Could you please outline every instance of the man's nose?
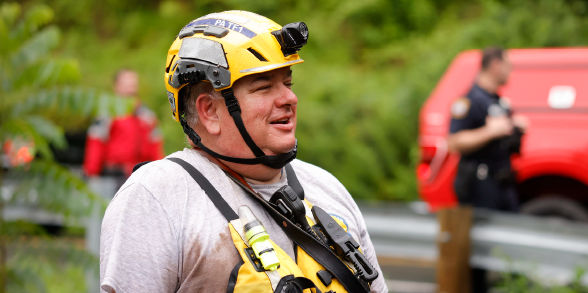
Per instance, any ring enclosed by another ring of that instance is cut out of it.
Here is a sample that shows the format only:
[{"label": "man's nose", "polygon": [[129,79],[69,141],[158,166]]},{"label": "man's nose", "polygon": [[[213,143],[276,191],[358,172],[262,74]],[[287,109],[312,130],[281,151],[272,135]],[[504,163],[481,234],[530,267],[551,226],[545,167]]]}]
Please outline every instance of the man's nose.
[{"label": "man's nose", "polygon": [[280,91],[280,95],[278,99],[276,99],[276,104],[279,108],[280,107],[287,105],[297,105],[298,100],[296,95],[292,90],[291,88],[284,85],[285,86],[281,86]]}]

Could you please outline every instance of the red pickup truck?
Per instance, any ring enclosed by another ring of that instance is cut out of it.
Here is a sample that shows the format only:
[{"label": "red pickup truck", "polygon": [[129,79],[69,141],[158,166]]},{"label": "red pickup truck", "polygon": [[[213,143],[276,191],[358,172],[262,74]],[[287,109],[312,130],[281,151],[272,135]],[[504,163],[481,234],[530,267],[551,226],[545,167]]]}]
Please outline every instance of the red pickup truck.
[{"label": "red pickup truck", "polygon": [[[551,49],[517,49],[507,50],[513,66],[508,83],[500,89],[499,94],[509,99],[514,112],[526,116],[530,123],[522,141],[521,154],[513,157],[513,167],[517,174],[518,189],[522,211],[540,215],[553,215],[575,220],[588,221],[588,48],[555,48]],[[453,184],[459,156],[447,151],[447,138],[450,120],[450,106],[454,100],[466,94],[480,69],[481,50],[469,50],[461,53],[455,58],[422,108],[420,115],[419,137],[420,159],[417,169],[417,177],[420,196],[429,206],[432,211],[457,204]]]}]

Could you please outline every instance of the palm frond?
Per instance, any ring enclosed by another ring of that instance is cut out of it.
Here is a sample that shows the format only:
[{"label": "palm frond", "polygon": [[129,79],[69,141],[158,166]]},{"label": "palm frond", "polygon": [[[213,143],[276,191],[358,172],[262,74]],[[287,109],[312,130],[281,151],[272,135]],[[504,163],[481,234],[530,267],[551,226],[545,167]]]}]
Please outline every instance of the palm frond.
[{"label": "palm frond", "polygon": [[[37,32],[39,28],[53,20],[54,14],[50,7],[46,5],[40,4],[34,6],[27,10],[22,18],[17,22],[12,24],[13,28],[10,32],[10,36],[11,44],[17,44],[22,43]],[[20,8],[18,8],[18,14],[20,14]]]},{"label": "palm frond", "polygon": [[[93,212],[106,209],[106,200],[90,190],[81,178],[69,169],[55,162],[50,146],[65,147],[64,129],[71,127],[83,127],[80,121],[89,120],[93,117],[122,115],[132,110],[132,101],[121,99],[112,94],[72,85],[81,78],[78,61],[51,56],[52,50],[59,44],[60,32],[56,26],[45,26],[53,17],[53,11],[46,5],[33,5],[23,15],[19,3],[1,3],[0,8],[0,106],[0,149],[7,143],[33,145],[38,154],[29,164],[12,167],[7,171],[0,169],[1,191],[0,204],[22,205],[55,214],[64,221],[63,226],[81,227]],[[17,292],[48,292],[48,281],[57,276],[65,269],[72,269],[83,275],[82,269],[93,269],[96,274],[97,259],[81,247],[56,241],[50,237],[42,237],[35,233],[35,225],[24,225],[14,222],[6,223],[0,214],[0,238],[7,240],[0,242],[1,250],[8,242],[9,258],[7,263],[0,263],[0,275],[8,268],[9,276],[8,289]],[[83,280],[74,287],[69,286],[67,291],[78,292],[85,290]],[[21,241],[20,237],[34,234],[36,242]]]},{"label": "palm frond", "polygon": [[75,175],[66,168],[50,160],[38,159],[31,162],[30,166],[13,169],[11,177],[19,182],[11,196],[11,202],[14,203],[37,206],[48,211],[64,215],[66,221],[78,221],[89,215],[94,205],[98,204],[102,210],[107,205],[103,198],[90,190],[82,179]]},{"label": "palm frond", "polygon": [[30,268],[26,266],[20,265],[9,265],[7,273],[7,292],[40,292],[38,293],[46,292],[46,287],[45,283],[39,275]]},{"label": "palm frond", "polygon": [[0,126],[0,138],[2,142],[17,139],[23,139],[31,141],[34,145],[35,149],[44,157],[50,159],[54,158],[50,150],[48,140],[43,137],[34,127],[28,120],[29,117],[22,117],[26,119],[18,119],[18,117],[11,117],[14,119],[5,120]]},{"label": "palm frond", "polygon": [[80,79],[79,64],[76,60],[68,59],[53,59],[45,59],[34,65],[22,69],[19,75],[14,78],[13,83],[13,87],[15,91],[19,90],[25,92],[30,89],[45,88],[60,84],[71,84],[78,81]]},{"label": "palm frond", "polygon": [[50,120],[44,117],[35,115],[31,115],[29,116],[23,117],[23,120],[27,121],[35,130],[37,133],[47,141],[56,147],[61,148],[65,147],[66,143],[63,129],[59,127]]},{"label": "palm frond", "polygon": [[[30,260],[44,260],[50,263],[58,264],[62,263],[63,259],[68,259],[70,263],[82,266],[93,265],[97,265],[98,260],[96,256],[88,252],[83,249],[84,245],[82,242],[69,241],[41,235],[42,236],[26,237],[17,240],[13,243],[18,245],[20,249],[19,250],[12,261],[17,262],[27,262]],[[94,269],[98,266],[91,266]]]},{"label": "palm frond", "polygon": [[55,26],[50,26],[43,29],[26,41],[11,54],[9,63],[14,70],[15,77],[18,77],[19,73],[24,68],[31,66],[46,57],[48,53],[56,47],[59,41],[60,37],[59,29]]},{"label": "palm frond", "polygon": [[[97,257],[88,252],[84,251],[82,243],[71,240],[64,240],[46,236],[29,236],[14,240],[10,245],[19,248],[12,251],[13,257],[10,258],[9,267],[8,292],[56,292],[55,288],[48,290],[48,282],[73,266],[80,268],[88,268],[90,273],[97,273],[98,261]],[[68,280],[68,283],[77,283],[77,288],[70,288],[73,286],[68,286],[68,292],[84,292],[83,283]]]},{"label": "palm frond", "polygon": [[100,116],[123,115],[129,112],[132,107],[132,101],[118,98],[116,95],[105,92],[98,92],[94,90],[85,88],[64,86],[65,87],[55,87],[48,89],[41,89],[31,94],[23,101],[14,106],[14,111],[19,115],[41,111],[46,112],[52,110],[57,111],[63,115],[74,114],[78,114],[90,116]]}]

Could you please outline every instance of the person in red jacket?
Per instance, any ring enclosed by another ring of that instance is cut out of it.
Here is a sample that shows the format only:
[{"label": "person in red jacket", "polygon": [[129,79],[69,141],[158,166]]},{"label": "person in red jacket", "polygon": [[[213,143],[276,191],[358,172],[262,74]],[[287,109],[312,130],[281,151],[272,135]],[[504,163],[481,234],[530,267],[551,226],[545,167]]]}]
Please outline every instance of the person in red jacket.
[{"label": "person in red jacket", "polygon": [[127,69],[121,69],[116,74],[114,80],[114,90],[116,94],[124,98],[130,98],[135,100],[135,108],[132,114],[125,116],[112,118],[108,117],[103,117],[95,121],[88,130],[83,167],[86,176],[105,176],[112,175],[126,179],[132,172],[133,167],[139,162],[157,160],[163,157],[162,140],[156,117],[147,107],[141,104],[137,95],[139,78],[137,72]]}]

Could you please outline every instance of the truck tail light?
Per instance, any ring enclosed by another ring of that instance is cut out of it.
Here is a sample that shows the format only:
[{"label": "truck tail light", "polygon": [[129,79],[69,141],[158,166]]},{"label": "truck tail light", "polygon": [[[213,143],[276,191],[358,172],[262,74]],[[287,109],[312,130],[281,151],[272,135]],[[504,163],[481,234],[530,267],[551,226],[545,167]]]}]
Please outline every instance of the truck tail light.
[{"label": "truck tail light", "polygon": [[437,147],[435,146],[422,146],[421,148],[420,161],[421,163],[425,163],[430,164],[431,162],[434,158],[437,151]]},{"label": "truck tail light", "polygon": [[429,183],[435,178],[447,156],[447,144],[445,138],[437,137],[434,138],[430,137],[423,137],[420,141],[420,157],[419,164],[417,167],[417,177],[420,182]]}]

